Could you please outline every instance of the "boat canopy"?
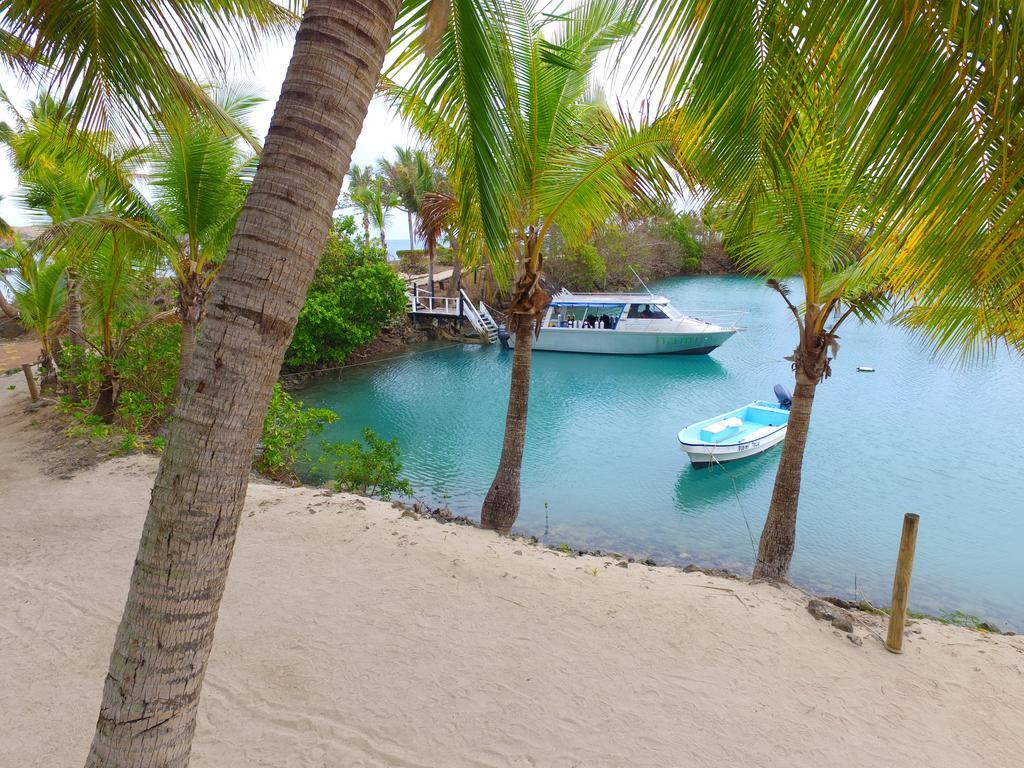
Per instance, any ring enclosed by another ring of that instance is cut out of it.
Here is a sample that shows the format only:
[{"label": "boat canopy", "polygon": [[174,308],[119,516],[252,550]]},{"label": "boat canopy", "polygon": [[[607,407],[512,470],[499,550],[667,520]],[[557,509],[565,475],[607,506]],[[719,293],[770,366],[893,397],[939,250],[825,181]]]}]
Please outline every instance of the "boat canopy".
[{"label": "boat canopy", "polygon": [[563,291],[553,296],[551,304],[555,306],[587,306],[603,304],[612,305],[638,304],[665,305],[670,303],[669,299],[663,296],[644,293],[572,293]]}]

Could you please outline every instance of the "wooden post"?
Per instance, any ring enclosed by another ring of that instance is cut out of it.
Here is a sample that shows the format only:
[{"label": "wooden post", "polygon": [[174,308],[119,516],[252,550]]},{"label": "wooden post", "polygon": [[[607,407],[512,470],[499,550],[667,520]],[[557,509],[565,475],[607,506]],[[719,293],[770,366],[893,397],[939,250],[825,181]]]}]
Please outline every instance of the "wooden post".
[{"label": "wooden post", "polygon": [[36,381],[32,372],[32,365],[27,363],[21,366],[27,382],[32,403],[39,399],[39,393]]},{"label": "wooden post", "polygon": [[888,631],[885,645],[890,652],[901,653],[904,637],[904,629],[919,520],[919,514],[907,513],[904,518],[897,562],[893,585]]}]

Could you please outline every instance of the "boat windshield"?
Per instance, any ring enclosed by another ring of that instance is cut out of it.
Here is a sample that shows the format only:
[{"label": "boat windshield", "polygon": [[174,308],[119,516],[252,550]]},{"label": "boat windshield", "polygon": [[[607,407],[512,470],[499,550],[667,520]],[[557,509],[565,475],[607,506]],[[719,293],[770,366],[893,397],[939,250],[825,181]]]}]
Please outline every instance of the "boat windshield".
[{"label": "boat windshield", "polygon": [[669,315],[665,312],[661,306],[651,303],[641,303],[637,304],[632,304],[629,309],[628,318],[633,319],[669,319]]},{"label": "boat windshield", "polygon": [[626,305],[576,303],[570,304],[560,304],[553,304],[548,318],[547,327],[558,328],[588,328],[598,330],[615,328]]}]

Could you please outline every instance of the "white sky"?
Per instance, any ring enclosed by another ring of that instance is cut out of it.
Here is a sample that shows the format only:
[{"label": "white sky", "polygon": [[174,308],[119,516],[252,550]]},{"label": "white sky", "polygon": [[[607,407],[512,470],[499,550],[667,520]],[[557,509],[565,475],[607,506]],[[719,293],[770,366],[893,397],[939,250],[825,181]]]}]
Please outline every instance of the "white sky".
[{"label": "white sky", "polygon": [[[209,81],[238,84],[264,97],[265,101],[252,115],[251,121],[259,138],[265,137],[290,57],[294,36],[294,32],[266,41],[259,53],[250,57],[236,56],[229,64],[230,68],[226,75],[209,77]],[[408,146],[416,143],[416,137],[398,118],[391,115],[383,102],[375,99],[371,104],[352,158],[354,164],[363,165],[375,163],[379,157],[393,158],[395,145]],[[18,204],[18,183],[5,152],[0,151],[0,216],[16,227],[33,223],[32,213]],[[613,109],[618,109],[620,99],[624,99],[628,110],[633,112],[643,99],[652,97],[651,93],[637,93],[637,86],[628,82],[628,73],[614,73],[607,68],[594,80],[608,98]],[[20,106],[35,96],[37,89],[34,84],[21,82],[6,68],[0,67],[0,84],[14,103]],[[396,210],[388,217],[387,236],[389,241],[408,238],[407,218],[404,212]],[[562,0],[547,0],[547,10],[557,9]],[[0,119],[10,121],[11,117],[0,104]]]},{"label": "white sky", "polygon": [[[236,61],[228,75],[229,81],[242,84],[267,100],[253,113],[252,122],[261,140],[266,134],[291,54],[293,34],[285,39],[266,42],[260,54],[245,61]],[[394,145],[409,145],[415,143],[415,137],[405,129],[400,120],[390,115],[386,107],[376,99],[371,105],[351,161],[360,165],[373,163],[381,156],[394,157]],[[0,151],[0,216],[17,227],[33,223],[32,213],[20,206],[17,199],[18,181],[5,152]],[[37,89],[33,84],[20,82],[9,70],[0,69],[0,84],[14,103],[20,107],[35,95]],[[389,219],[387,233],[389,240],[409,238],[405,212],[394,211]],[[0,105],[0,119],[10,122],[12,116]]]}]

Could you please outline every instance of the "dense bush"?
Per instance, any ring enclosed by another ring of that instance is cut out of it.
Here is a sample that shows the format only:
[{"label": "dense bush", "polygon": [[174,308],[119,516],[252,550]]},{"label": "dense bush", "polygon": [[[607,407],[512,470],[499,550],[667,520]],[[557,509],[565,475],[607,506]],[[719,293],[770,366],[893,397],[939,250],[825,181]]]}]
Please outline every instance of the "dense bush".
[{"label": "dense bush", "polygon": [[691,214],[677,214],[661,225],[661,231],[679,247],[679,267],[686,270],[697,270],[701,265],[702,247],[694,235],[694,230],[699,224],[697,217]]},{"label": "dense bush", "polygon": [[405,274],[412,275],[421,274],[427,270],[428,263],[426,250],[421,249],[405,249],[396,251],[396,255],[398,259],[398,267],[401,272]]},{"label": "dense bush", "polygon": [[707,207],[699,215],[692,213],[677,213],[667,208],[645,217],[608,220],[592,232],[586,246],[569,248],[556,230],[547,238],[549,253],[544,265],[546,275],[557,285],[582,292],[596,287],[609,290],[637,288],[637,276],[646,281],[697,271],[716,273],[733,271],[733,265],[718,231],[722,212]]},{"label": "dense bush", "polygon": [[320,434],[325,426],[337,420],[337,415],[329,409],[303,407],[303,403],[294,399],[280,384],[275,384],[265,421],[261,440],[253,465],[258,472],[278,480],[293,480],[295,463],[310,458],[305,446],[307,439]]},{"label": "dense bush", "polygon": [[[115,359],[106,361],[99,355],[72,345],[63,348],[61,355],[61,380],[75,396],[65,398],[65,405],[69,410],[87,413],[96,401],[103,379],[102,368],[106,362],[112,367],[118,387],[116,423],[121,429],[136,435],[153,435],[158,432],[170,407],[177,371],[180,340],[180,326],[175,323],[156,323],[142,329],[132,337],[121,354]],[[74,358],[75,366],[67,365]]]},{"label": "dense bush", "polygon": [[353,350],[371,341],[384,326],[402,313],[406,308],[405,286],[386,262],[384,251],[374,243],[367,243],[356,235],[356,229],[351,217],[335,221],[297,323],[291,344],[285,358],[285,367],[294,369],[341,364]]},{"label": "dense bush", "polygon": [[562,255],[547,262],[546,271],[550,277],[560,284],[569,287],[573,290],[584,291],[603,287],[607,272],[606,263],[593,244],[588,243],[569,250]]},{"label": "dense bush", "polygon": [[387,441],[377,436],[371,428],[365,428],[362,433],[365,446],[358,439],[348,443],[324,443],[322,456],[317,468],[321,472],[334,477],[337,489],[390,500],[395,493],[411,496],[413,491],[409,483],[399,477],[402,467],[399,461],[399,447],[397,438]]},{"label": "dense bush", "polygon": [[[407,249],[396,251],[399,271],[408,275],[414,275],[425,274],[429,267],[429,261],[426,249]],[[454,251],[449,247],[438,246],[435,250],[435,269],[442,267],[449,267],[453,265],[454,257]]]}]

